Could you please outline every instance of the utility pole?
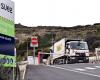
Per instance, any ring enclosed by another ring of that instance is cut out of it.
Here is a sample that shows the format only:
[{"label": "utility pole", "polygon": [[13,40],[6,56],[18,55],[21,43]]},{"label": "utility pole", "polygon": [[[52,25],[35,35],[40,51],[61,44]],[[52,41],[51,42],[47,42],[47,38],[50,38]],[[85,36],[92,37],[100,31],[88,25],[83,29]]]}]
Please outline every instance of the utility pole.
[{"label": "utility pole", "polygon": [[54,33],[57,31],[48,31],[50,35],[51,33],[51,39],[52,49],[53,54],[54,52],[54,48],[55,38],[56,34]]},{"label": "utility pole", "polygon": [[33,47],[33,52],[34,62],[34,66],[35,64],[35,47]]},{"label": "utility pole", "polygon": [[28,41],[27,43],[27,55],[26,53],[27,60],[28,62]]},{"label": "utility pole", "polygon": [[51,32],[52,36],[52,40],[53,52],[54,54],[54,47],[55,37],[55,33],[53,32]]}]

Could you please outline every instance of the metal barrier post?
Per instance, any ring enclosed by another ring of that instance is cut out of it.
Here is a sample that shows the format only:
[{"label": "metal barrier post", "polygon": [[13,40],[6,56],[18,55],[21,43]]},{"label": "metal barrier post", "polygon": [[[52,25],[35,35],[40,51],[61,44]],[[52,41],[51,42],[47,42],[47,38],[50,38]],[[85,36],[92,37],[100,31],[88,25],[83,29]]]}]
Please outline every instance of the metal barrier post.
[{"label": "metal barrier post", "polygon": [[38,51],[38,64],[40,64],[40,51]]}]

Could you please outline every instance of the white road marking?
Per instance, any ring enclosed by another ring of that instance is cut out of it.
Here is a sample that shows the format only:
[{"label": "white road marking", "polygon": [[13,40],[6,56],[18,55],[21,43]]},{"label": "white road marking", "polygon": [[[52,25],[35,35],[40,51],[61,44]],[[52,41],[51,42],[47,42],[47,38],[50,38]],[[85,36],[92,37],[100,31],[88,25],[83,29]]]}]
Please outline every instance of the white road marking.
[{"label": "white road marking", "polygon": [[100,68],[100,66],[95,66],[96,68]]},{"label": "white road marking", "polygon": [[85,69],[80,68],[76,68],[73,70],[84,71],[85,71],[89,69],[92,70],[100,68],[100,66],[93,66],[96,68],[90,67],[85,67]]},{"label": "white road marking", "polygon": [[85,69],[89,69],[93,70],[97,68],[87,67],[85,67]]},{"label": "white road marking", "polygon": [[85,69],[77,68],[75,68],[75,70],[83,71],[87,71]]},{"label": "white road marking", "polygon": [[100,79],[100,75],[97,75],[93,74],[80,71],[69,69],[64,68],[60,67],[47,65],[48,67],[57,68],[55,69],[60,69],[68,71],[75,72],[83,74],[92,76],[97,77],[99,77]]}]

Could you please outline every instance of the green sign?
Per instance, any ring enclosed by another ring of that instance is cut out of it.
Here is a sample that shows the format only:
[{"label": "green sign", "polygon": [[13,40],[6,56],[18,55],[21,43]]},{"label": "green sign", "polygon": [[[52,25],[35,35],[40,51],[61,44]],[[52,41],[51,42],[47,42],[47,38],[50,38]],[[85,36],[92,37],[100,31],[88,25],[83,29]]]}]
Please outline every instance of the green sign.
[{"label": "green sign", "polygon": [[16,67],[16,60],[15,62],[16,58],[15,56],[4,55],[0,54],[0,67],[3,67],[1,66],[6,67]]},{"label": "green sign", "polygon": [[14,18],[14,2],[10,0],[0,0],[0,66],[7,67],[16,67],[16,60],[14,48],[15,48],[15,33]]},{"label": "green sign", "polygon": [[0,16],[0,33],[3,34],[13,37],[15,36],[15,32],[14,23],[13,21],[7,19]]}]

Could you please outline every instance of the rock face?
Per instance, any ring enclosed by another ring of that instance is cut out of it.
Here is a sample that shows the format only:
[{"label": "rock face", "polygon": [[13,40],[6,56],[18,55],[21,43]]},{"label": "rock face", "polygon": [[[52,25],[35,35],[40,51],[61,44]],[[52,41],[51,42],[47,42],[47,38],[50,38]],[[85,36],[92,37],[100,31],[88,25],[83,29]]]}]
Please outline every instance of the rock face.
[{"label": "rock face", "polygon": [[58,39],[63,37],[72,38],[79,38],[84,39],[90,32],[91,35],[95,35],[95,32],[97,32],[97,28],[99,28],[100,27],[99,23],[98,25],[90,25],[82,26],[68,27],[61,27],[57,26],[59,27],[55,26],[45,26],[31,27],[27,27],[20,24],[16,24],[15,27],[16,25],[16,37],[20,40],[24,40],[31,37],[34,33],[39,36],[44,36],[46,34],[50,34],[50,32],[54,32],[56,34],[56,38]]},{"label": "rock face", "polygon": [[54,42],[55,42],[65,37],[69,39],[69,38],[72,39],[82,39],[88,42],[89,47],[90,51],[94,51],[96,49],[94,48],[100,47],[100,23],[97,23],[93,25],[88,25],[82,26],[80,25],[72,27],[68,27],[52,26],[44,26],[30,27],[24,26],[20,24],[15,24],[16,36],[15,35],[16,39],[16,47],[17,51],[16,49],[17,53],[16,51],[18,58],[17,56],[17,60],[25,60],[26,58],[26,54],[28,49],[28,55],[31,55],[31,57],[33,53],[33,49],[30,46],[30,41],[32,36],[34,35],[38,36],[39,42],[39,46],[36,50],[36,56],[37,54],[38,49],[40,49],[46,52],[49,52],[50,50],[51,45],[52,47],[52,40],[54,40]]},{"label": "rock face", "polygon": [[[50,46],[52,37],[52,35],[50,34],[54,33],[55,35],[53,37],[55,37],[55,41],[57,41],[62,38],[64,37],[74,39],[84,39],[84,40],[89,37],[93,36],[100,37],[100,23],[97,23],[93,25],[88,25],[82,26],[80,25],[72,27],[67,27],[53,26],[44,26],[30,27],[24,26],[20,24],[17,24],[15,25],[16,29],[16,38],[20,41],[18,42],[25,41],[33,36],[34,34],[38,36],[39,38],[39,47],[46,47]],[[45,41],[45,45],[44,43]]]}]

